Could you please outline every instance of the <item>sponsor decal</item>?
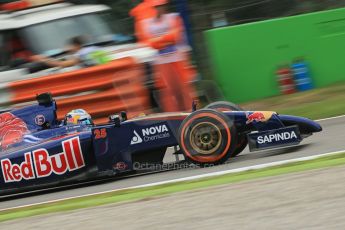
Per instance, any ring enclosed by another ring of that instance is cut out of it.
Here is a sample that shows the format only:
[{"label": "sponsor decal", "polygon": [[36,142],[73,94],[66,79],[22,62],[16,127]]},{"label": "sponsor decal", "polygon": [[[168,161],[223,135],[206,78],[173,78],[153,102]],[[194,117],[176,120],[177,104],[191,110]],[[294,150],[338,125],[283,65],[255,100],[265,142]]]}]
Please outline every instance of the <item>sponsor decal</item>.
[{"label": "sponsor decal", "polygon": [[76,124],[78,119],[79,119],[80,116],[77,117],[76,115],[75,117],[69,114],[69,115],[66,116],[66,123],[69,124]]},{"label": "sponsor decal", "polygon": [[40,114],[41,115],[37,115],[35,118],[35,124],[40,125],[38,126],[42,126],[45,122],[46,120],[45,116]]},{"label": "sponsor decal", "polygon": [[10,159],[5,159],[1,160],[1,166],[3,177],[5,183],[19,182],[23,180],[32,180],[47,177],[53,174],[58,175],[62,175],[66,173],[81,169],[81,168],[85,167],[85,163],[80,143],[79,137],[76,137],[62,142],[62,146],[63,152],[55,155],[50,156],[47,150],[42,148],[34,151],[30,152],[24,154],[24,162],[18,164],[12,163]]},{"label": "sponsor decal", "polygon": [[297,126],[292,126],[290,127],[286,127],[278,129],[260,132],[256,132],[249,134],[248,135],[248,139],[250,150],[251,151],[255,151],[260,149],[264,149],[273,148],[279,146],[283,146],[294,145],[299,144],[302,140],[299,129]]},{"label": "sponsor decal", "polygon": [[143,142],[143,140],[140,136],[135,130],[134,132],[134,136],[131,141],[131,145],[139,144]]},{"label": "sponsor decal", "polygon": [[249,124],[255,122],[265,122],[271,119],[272,117],[275,113],[276,112],[254,112],[251,114],[247,113],[247,122],[245,123]]},{"label": "sponsor decal", "polygon": [[128,165],[124,162],[119,162],[115,165],[115,169],[120,170],[120,171],[124,170],[128,168]]},{"label": "sponsor decal", "polygon": [[154,126],[147,128],[141,130],[141,135],[136,131],[134,131],[134,135],[131,141],[131,145],[133,145],[140,144],[144,142],[148,142],[166,138],[168,138],[170,137],[169,130],[166,125],[160,125],[158,126]]},{"label": "sponsor decal", "polygon": [[298,139],[297,135],[294,130],[290,132],[278,133],[274,134],[258,136],[257,139],[257,143],[260,144],[265,144],[275,142],[284,141],[289,140]]}]

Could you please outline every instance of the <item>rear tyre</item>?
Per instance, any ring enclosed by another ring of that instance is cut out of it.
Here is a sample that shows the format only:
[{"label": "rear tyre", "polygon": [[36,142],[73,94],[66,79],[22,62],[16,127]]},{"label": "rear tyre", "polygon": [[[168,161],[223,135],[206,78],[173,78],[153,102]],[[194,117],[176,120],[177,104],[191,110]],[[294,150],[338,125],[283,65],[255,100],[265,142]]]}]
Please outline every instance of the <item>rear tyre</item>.
[{"label": "rear tyre", "polygon": [[204,109],[192,114],[184,120],[180,127],[178,138],[180,147],[186,159],[193,163],[197,164],[203,167],[210,165],[214,165],[221,164],[228,160],[234,152],[237,141],[237,135],[235,127],[232,121],[226,116],[220,112],[214,110]]},{"label": "rear tyre", "polygon": [[207,109],[213,109],[221,112],[228,111],[243,111],[243,109],[239,106],[233,103],[225,101],[220,101],[212,103],[205,107]]},{"label": "rear tyre", "polygon": [[[233,103],[225,101],[218,101],[220,102],[215,102],[209,105],[205,108],[212,109],[222,112],[227,111],[243,111],[243,109],[239,106]],[[248,140],[246,135],[244,134],[238,134],[238,142],[236,146],[236,148],[234,152],[231,156],[231,157],[235,157],[242,153],[247,146],[248,144]]]}]

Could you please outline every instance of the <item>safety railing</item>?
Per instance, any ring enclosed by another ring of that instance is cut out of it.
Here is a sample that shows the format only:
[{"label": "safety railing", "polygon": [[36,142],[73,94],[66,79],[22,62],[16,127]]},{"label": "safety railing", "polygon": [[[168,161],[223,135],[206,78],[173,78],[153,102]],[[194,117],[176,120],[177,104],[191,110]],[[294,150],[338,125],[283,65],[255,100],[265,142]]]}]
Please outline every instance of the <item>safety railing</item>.
[{"label": "safety railing", "polygon": [[135,116],[143,112],[147,112],[150,107],[150,101],[149,94],[144,85],[145,77],[144,67],[140,64],[136,63],[133,58],[124,58],[106,64],[60,74],[56,74],[38,78],[18,81],[13,82],[3,85],[0,95],[4,97],[0,101],[0,106],[7,106],[34,101],[37,94],[47,92],[51,92],[57,102],[58,108],[57,114],[59,119],[63,119],[64,115],[73,109],[80,108],[84,109],[89,112],[97,123],[106,121],[109,115],[121,111],[127,111],[129,116]]}]

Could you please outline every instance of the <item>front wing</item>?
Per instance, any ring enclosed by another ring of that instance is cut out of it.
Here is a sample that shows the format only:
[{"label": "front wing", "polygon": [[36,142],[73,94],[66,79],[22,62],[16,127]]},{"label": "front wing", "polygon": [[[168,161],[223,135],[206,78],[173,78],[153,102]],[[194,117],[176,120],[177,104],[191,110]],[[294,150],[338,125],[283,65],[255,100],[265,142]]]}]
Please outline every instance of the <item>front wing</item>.
[{"label": "front wing", "polygon": [[303,138],[301,136],[298,126],[290,126],[292,127],[287,127],[283,128],[260,132],[256,132],[254,133],[248,134],[248,139],[250,151],[256,151],[266,149],[270,149],[274,148],[281,147],[296,145],[300,144]]}]

